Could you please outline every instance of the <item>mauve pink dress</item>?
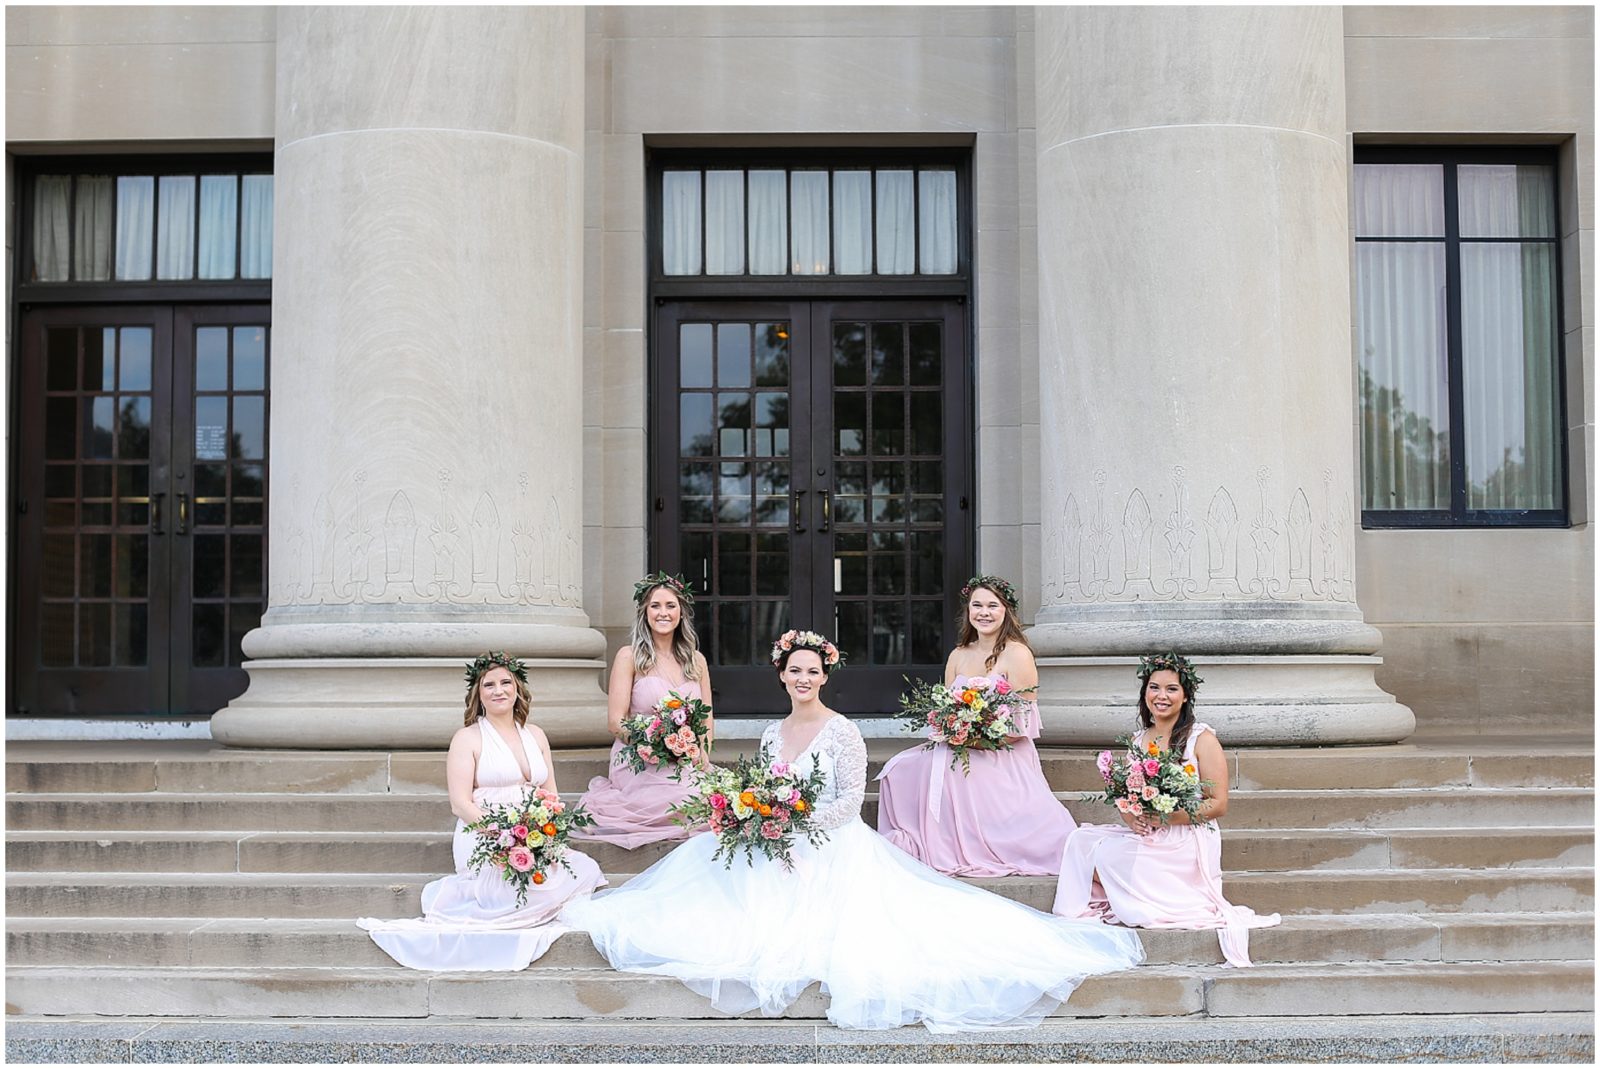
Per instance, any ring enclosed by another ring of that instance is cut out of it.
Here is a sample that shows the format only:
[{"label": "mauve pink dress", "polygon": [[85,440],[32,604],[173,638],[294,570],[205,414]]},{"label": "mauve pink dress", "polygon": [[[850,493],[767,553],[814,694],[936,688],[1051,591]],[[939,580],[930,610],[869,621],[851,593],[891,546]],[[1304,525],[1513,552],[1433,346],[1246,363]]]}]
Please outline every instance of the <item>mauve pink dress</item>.
[{"label": "mauve pink dress", "polygon": [[[1215,820],[1201,825],[1163,825],[1143,837],[1124,824],[1081,826],[1066,843],[1053,913],[1069,918],[1092,917],[1133,927],[1195,930],[1217,929],[1222,953],[1230,966],[1249,966],[1248,930],[1280,924],[1279,914],[1259,915],[1249,908],[1230,904],[1223,895],[1221,872],[1221,831]],[[1193,724],[1184,749],[1185,762],[1193,763],[1195,742],[1202,733],[1215,730],[1204,723]]]},{"label": "mauve pink dress", "polygon": [[[615,741],[610,752],[610,775],[592,778],[581,801],[595,820],[595,825],[571,832],[572,838],[612,843],[630,850],[652,842],[683,840],[694,831],[674,821],[668,808],[683,801],[694,793],[693,777],[685,770],[681,782],[671,779],[671,769],[660,767],[637,773],[620,756],[624,743]],[[676,691],[684,697],[704,700],[698,682],[686,681],[677,687],[657,675],[636,676],[630,696],[629,716],[638,716],[652,709],[668,691]]]},{"label": "mauve pink dress", "polygon": [[[1063,804],[1055,798],[1044,775],[1034,742],[1040,731],[1037,707],[1032,704],[1019,725],[1022,737],[1008,750],[971,752],[970,774],[964,774],[959,762],[951,769],[952,753],[945,744],[909,749],[891,758],[879,775],[878,830],[892,843],[942,874],[958,876],[1057,875],[1064,846],[1077,824]],[[958,674],[953,684],[958,686],[970,677]]]}]

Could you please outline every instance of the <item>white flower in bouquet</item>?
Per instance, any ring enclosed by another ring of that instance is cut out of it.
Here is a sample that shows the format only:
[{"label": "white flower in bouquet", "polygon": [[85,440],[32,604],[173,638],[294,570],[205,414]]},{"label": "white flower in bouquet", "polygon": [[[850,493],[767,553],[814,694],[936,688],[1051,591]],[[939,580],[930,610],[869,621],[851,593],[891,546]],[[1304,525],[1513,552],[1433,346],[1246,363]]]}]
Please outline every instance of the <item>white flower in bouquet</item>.
[{"label": "white flower in bouquet", "polygon": [[1176,807],[1176,800],[1173,796],[1163,793],[1156,796],[1150,803],[1152,807],[1157,811],[1164,814],[1173,812]]}]

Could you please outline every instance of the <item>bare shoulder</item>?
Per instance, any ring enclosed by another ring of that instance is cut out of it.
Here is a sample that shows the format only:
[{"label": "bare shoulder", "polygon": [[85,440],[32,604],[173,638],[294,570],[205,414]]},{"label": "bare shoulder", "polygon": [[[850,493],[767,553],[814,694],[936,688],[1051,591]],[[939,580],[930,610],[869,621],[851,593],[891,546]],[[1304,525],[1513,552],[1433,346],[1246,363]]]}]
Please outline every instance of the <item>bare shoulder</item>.
[{"label": "bare shoulder", "polygon": [[1222,745],[1214,730],[1208,725],[1200,725],[1194,743],[1196,754],[1205,753],[1220,755],[1224,752]]},{"label": "bare shoulder", "polygon": [[534,723],[530,721],[524,724],[523,726],[536,742],[548,749],[548,740],[544,730]]},{"label": "bare shoulder", "polygon": [[709,665],[707,659],[700,651],[696,650],[693,655],[693,661],[698,673],[703,676],[709,672]]},{"label": "bare shoulder", "polygon": [[466,750],[476,754],[481,746],[481,734],[476,724],[458,728],[452,737],[449,749],[453,752]]},{"label": "bare shoulder", "polygon": [[1017,668],[1025,668],[1031,670],[1036,670],[1036,660],[1031,648],[1021,643],[1013,642],[1007,644],[1001,652],[997,662],[997,667],[1004,669]]},{"label": "bare shoulder", "polygon": [[627,644],[617,650],[613,660],[613,670],[632,672],[633,662],[633,648]]}]

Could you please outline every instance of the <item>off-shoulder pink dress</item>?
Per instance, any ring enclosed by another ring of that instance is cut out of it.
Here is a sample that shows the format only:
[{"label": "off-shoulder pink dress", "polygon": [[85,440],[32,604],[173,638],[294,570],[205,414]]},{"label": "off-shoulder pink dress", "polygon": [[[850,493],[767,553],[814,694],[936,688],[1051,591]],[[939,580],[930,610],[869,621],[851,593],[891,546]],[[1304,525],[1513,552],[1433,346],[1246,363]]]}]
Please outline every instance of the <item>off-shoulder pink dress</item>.
[{"label": "off-shoulder pink dress", "polygon": [[[921,746],[901,752],[889,761],[879,775],[878,830],[895,845],[943,874],[959,876],[1057,875],[1063,847],[1077,823],[1050,790],[1034,742],[1041,729],[1036,705],[1018,723],[1021,736],[1009,750],[971,752],[970,774],[965,774],[946,745]],[[969,677],[958,674],[953,685],[960,686]]]},{"label": "off-shoulder pink dress", "polygon": [[[1135,927],[1196,930],[1217,929],[1224,958],[1232,966],[1249,966],[1248,929],[1279,925],[1279,914],[1259,915],[1247,907],[1233,905],[1224,898],[1221,874],[1221,831],[1215,820],[1199,825],[1181,824],[1161,826],[1143,837],[1124,824],[1081,826],[1066,843],[1053,913],[1070,918],[1091,917]],[[1196,739],[1214,730],[1204,723],[1193,724],[1184,749],[1184,761],[1193,763]]]},{"label": "off-shoulder pink dress", "polygon": [[[652,842],[683,840],[693,831],[674,821],[668,809],[694,794],[693,780],[687,770],[680,781],[671,778],[672,770],[658,767],[635,773],[622,756],[623,744],[619,739],[610,749],[609,775],[592,778],[581,801],[593,818],[596,824],[572,833],[573,838],[612,843],[630,850]],[[704,700],[698,683],[689,679],[676,686],[658,675],[636,676],[630,695],[629,716],[638,716],[650,710],[670,691],[677,691],[682,697]]]}]

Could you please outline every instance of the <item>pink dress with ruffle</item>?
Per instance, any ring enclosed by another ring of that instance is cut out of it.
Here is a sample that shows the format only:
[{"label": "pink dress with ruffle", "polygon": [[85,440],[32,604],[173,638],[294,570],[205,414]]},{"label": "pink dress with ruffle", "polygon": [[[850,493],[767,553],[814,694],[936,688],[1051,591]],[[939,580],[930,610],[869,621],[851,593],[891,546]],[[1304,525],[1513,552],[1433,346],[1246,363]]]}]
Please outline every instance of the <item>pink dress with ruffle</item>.
[{"label": "pink dress with ruffle", "polygon": [[[1032,704],[1018,726],[1022,737],[1008,750],[971,752],[970,774],[965,774],[947,745],[921,746],[901,752],[889,761],[879,775],[878,830],[893,844],[943,874],[958,876],[1057,875],[1065,842],[1077,824],[1050,789],[1034,743],[1040,732],[1038,709]],[[959,674],[952,685],[959,686],[969,677]]]},{"label": "pink dress with ruffle", "polygon": [[[681,782],[671,778],[673,770],[659,767],[635,773],[622,755],[623,743],[619,740],[612,745],[609,757],[609,775],[592,778],[581,801],[596,823],[572,833],[572,838],[611,843],[630,850],[653,842],[683,840],[698,829],[689,829],[673,820],[669,809],[694,794],[693,777],[685,770]],[[688,680],[677,686],[654,674],[635,678],[630,697],[629,716],[638,716],[652,709],[671,690],[685,697],[704,700],[698,682]]]},{"label": "pink dress with ruffle", "polygon": [[[1221,873],[1221,829],[1214,820],[1200,825],[1183,824],[1160,826],[1144,837],[1123,824],[1081,826],[1066,843],[1053,913],[1069,918],[1092,917],[1133,927],[1196,930],[1217,929],[1224,958],[1231,966],[1249,966],[1248,929],[1279,925],[1279,914],[1259,915],[1249,908],[1231,904],[1224,898]],[[1193,764],[1195,742],[1202,733],[1215,730],[1203,723],[1194,723],[1184,747],[1184,760]]]}]

